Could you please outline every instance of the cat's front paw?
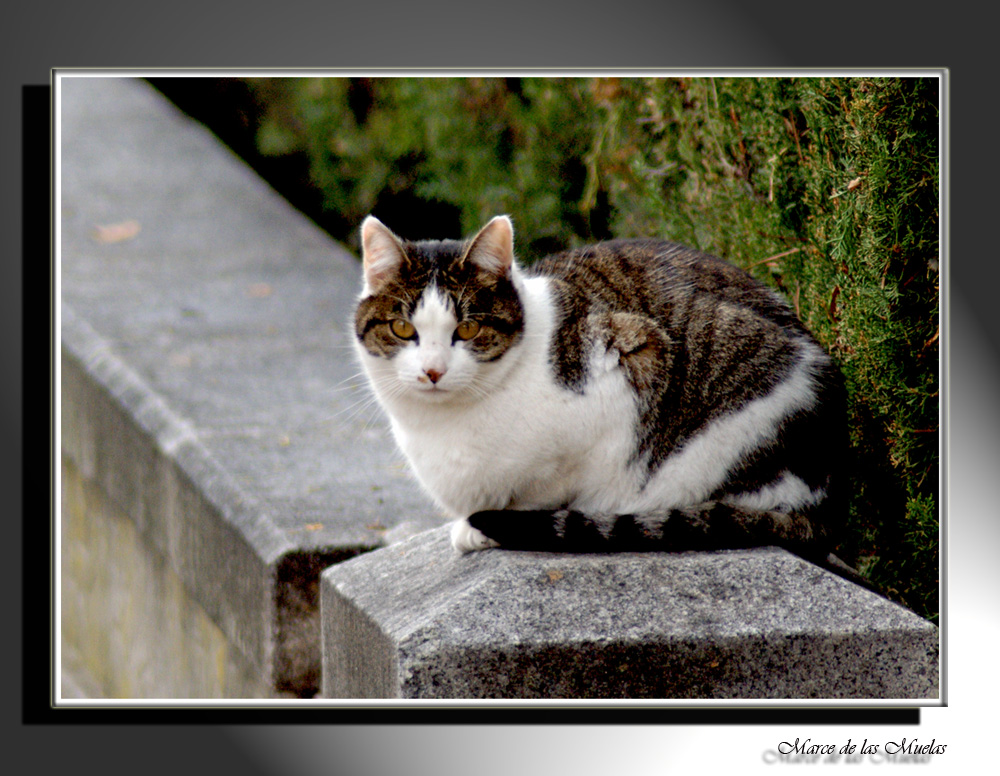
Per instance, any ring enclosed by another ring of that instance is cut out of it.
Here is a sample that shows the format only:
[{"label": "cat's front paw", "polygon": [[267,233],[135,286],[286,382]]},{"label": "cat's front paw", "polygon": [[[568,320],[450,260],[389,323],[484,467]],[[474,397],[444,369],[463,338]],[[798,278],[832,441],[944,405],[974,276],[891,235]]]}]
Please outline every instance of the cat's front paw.
[{"label": "cat's front paw", "polygon": [[488,537],[480,531],[470,525],[467,519],[461,519],[452,524],[451,537],[453,546],[458,552],[463,553],[499,547],[499,543]]}]

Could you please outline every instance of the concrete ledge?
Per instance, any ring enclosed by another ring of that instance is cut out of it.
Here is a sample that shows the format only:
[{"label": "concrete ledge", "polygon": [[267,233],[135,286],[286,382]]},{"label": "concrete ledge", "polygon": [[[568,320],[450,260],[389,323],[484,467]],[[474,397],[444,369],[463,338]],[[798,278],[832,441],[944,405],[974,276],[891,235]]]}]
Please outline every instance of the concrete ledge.
[{"label": "concrete ledge", "polygon": [[138,79],[85,77],[60,80],[60,325],[63,647],[90,677],[79,683],[115,697],[311,696],[320,688],[319,572],[329,564],[382,545],[402,520],[425,530],[442,522],[409,477],[355,372],[346,325],[359,285],[359,262],[273,191],[214,137]]},{"label": "concrete ledge", "polygon": [[322,575],[323,696],[333,698],[798,698],[930,700],[938,697],[938,628],[907,610],[777,548],[708,553],[582,556],[494,551],[458,556],[451,548],[446,527],[332,567]]}]

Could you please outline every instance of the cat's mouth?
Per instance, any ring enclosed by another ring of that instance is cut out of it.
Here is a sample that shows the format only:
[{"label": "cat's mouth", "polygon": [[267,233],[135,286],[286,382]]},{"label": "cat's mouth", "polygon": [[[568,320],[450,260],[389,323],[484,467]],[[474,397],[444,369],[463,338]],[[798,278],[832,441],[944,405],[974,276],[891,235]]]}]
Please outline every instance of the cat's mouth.
[{"label": "cat's mouth", "polygon": [[418,380],[412,385],[415,392],[428,397],[442,397],[452,392],[449,387],[444,387],[438,382],[433,382],[429,380]]}]

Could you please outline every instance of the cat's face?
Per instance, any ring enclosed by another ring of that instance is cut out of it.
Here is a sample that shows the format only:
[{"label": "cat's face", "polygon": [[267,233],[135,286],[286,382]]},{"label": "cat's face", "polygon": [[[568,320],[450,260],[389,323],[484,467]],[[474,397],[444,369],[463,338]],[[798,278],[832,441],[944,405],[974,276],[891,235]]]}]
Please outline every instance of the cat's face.
[{"label": "cat's face", "polygon": [[504,217],[494,219],[467,243],[452,241],[405,243],[371,216],[362,225],[364,289],[355,314],[356,335],[362,360],[377,392],[385,398],[414,397],[430,402],[487,395],[505,371],[505,356],[518,344],[523,332],[523,310],[516,285],[510,221]]}]

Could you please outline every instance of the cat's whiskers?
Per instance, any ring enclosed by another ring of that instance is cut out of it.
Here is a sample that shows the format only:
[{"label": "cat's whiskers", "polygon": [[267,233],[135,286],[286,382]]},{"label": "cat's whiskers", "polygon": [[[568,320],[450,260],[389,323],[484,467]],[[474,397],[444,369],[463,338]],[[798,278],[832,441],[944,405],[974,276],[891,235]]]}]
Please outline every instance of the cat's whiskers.
[{"label": "cat's whiskers", "polygon": [[354,355],[356,352],[356,347],[354,343],[348,340],[349,341],[334,341],[331,346],[332,350],[339,353],[345,352]]},{"label": "cat's whiskers", "polygon": [[[338,425],[345,426],[349,425],[365,413],[372,409],[380,410],[377,397],[369,393],[360,399],[344,407],[337,412],[315,422],[319,424],[327,424],[336,422]],[[363,429],[367,430],[380,413],[374,411],[364,422]]]},{"label": "cat's whiskers", "polygon": [[[349,375],[331,386],[331,390],[341,392],[350,388],[354,388],[358,389],[367,387],[368,381],[367,375],[363,369],[358,369],[357,371]],[[348,385],[352,381],[356,381],[354,385]]]}]

